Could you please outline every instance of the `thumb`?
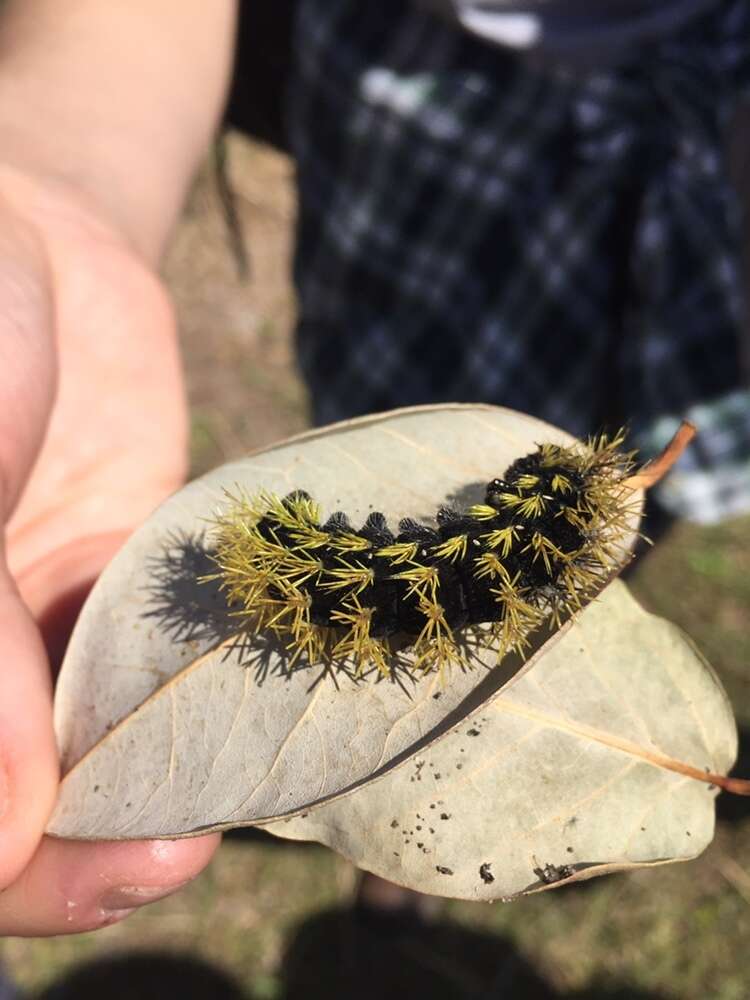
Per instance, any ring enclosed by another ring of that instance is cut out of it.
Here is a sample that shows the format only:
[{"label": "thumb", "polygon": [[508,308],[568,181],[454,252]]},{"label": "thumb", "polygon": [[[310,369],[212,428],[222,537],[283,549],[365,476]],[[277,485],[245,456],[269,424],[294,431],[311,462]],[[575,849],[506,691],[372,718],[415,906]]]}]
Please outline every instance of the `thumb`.
[{"label": "thumb", "polygon": [[50,678],[44,646],[35,624],[20,598],[4,564],[0,568],[0,891],[13,882],[28,863],[39,841],[56,796],[58,777],[57,753],[53,734]]},{"label": "thumb", "polygon": [[[0,195],[0,529],[18,499],[42,442],[55,390],[56,368],[51,278],[46,254],[34,228],[23,220],[6,197]],[[26,865],[39,840],[54,801],[57,782],[57,757],[52,726],[50,677],[43,642],[7,568],[0,533],[0,889],[6,887]]]}]

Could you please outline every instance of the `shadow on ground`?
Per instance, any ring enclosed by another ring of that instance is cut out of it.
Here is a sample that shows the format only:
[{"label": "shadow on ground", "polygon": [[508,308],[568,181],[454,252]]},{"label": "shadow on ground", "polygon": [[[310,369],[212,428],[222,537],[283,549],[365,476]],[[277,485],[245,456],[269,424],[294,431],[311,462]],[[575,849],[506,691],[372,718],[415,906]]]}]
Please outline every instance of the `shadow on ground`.
[{"label": "shadow on ground", "polygon": [[170,997],[185,1000],[252,1000],[229,975],[211,964],[185,955],[143,951],[125,953],[97,959],[78,966],[33,999],[38,1000],[109,1000],[163,1000]]},{"label": "shadow on ground", "polygon": [[[278,969],[275,989],[262,995],[277,1000],[376,1000],[424,996],[434,1000],[489,1000],[496,997],[535,1000],[663,1000],[660,994],[641,991],[627,984],[602,983],[578,992],[560,992],[502,936],[466,929],[449,922],[423,923],[407,917],[391,916],[342,908],[325,912],[302,923],[293,934]],[[34,1000],[129,1000],[134,997],[144,1000],[178,997],[182,1000],[258,1000],[223,971],[203,961],[183,955],[142,952],[122,954],[80,966]]]}]

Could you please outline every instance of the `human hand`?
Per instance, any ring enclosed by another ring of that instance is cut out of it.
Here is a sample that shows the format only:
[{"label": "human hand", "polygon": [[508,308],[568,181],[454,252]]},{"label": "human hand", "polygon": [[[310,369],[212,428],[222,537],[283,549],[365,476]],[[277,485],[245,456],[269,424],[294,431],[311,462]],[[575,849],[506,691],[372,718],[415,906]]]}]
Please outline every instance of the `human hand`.
[{"label": "human hand", "polygon": [[73,621],[89,587],[131,530],[181,483],[185,470],[186,418],[172,314],[161,284],[130,248],[126,241],[71,189],[0,168],[0,509],[8,522],[4,557],[0,562],[0,934],[44,935],[81,931],[113,923],[135,907],[171,892],[202,870],[219,842],[216,836],[169,842],[86,843],[40,838],[54,801],[58,781],[57,757],[52,728],[49,657],[58,666]]}]

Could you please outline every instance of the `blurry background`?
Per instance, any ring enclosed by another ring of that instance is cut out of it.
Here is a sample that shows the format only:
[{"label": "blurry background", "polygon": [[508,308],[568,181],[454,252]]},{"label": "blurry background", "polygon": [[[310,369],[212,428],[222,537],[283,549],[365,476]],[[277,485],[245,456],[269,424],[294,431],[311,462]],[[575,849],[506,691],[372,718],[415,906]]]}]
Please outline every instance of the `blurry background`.
[{"label": "blurry background", "polygon": [[[210,868],[178,897],[145,908],[121,925],[76,938],[3,942],[0,953],[23,986],[49,997],[238,997],[254,1000],[383,996],[488,997],[663,998],[737,1000],[750,996],[750,801],[721,796],[715,843],[697,862],[599,879],[511,904],[488,905],[439,901],[429,927],[386,929],[363,924],[350,911],[358,876],[351,866],[322,847],[281,842],[253,832],[230,835]],[[294,370],[291,334],[295,309],[288,273],[294,211],[290,161],[265,147],[231,138],[231,173],[251,257],[250,280],[239,279],[211,167],[198,178],[164,268],[178,308],[192,411],[192,467],[193,475],[306,427],[306,397]],[[631,583],[646,607],[682,625],[714,666],[732,700],[741,730],[740,773],[750,775],[750,521],[743,520],[715,529],[678,526],[647,559]],[[79,969],[63,994],[59,980]],[[93,960],[100,963],[89,976],[80,965]]]}]

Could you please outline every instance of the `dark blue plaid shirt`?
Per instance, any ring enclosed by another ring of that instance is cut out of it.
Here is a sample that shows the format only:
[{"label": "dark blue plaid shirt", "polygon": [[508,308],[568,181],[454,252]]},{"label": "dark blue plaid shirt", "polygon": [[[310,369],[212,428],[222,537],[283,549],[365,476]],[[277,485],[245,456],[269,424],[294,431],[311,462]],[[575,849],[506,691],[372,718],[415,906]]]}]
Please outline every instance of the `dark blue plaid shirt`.
[{"label": "dark blue plaid shirt", "polygon": [[723,3],[666,41],[643,47],[635,60],[601,72],[537,67],[395,0],[363,5],[350,0],[301,0],[296,29],[289,126],[300,191],[296,277],[299,300],[298,346],[301,366],[311,388],[318,423],[403,405],[442,401],[485,401],[528,411],[582,436],[606,426],[630,424],[633,444],[649,454],[661,447],[683,416],[698,424],[700,437],[661,489],[661,499],[672,511],[704,521],[750,509],[750,398],[743,346],[745,311],[741,266],[741,212],[726,174],[727,125],[737,99],[750,83],[750,7],[747,0]]}]

